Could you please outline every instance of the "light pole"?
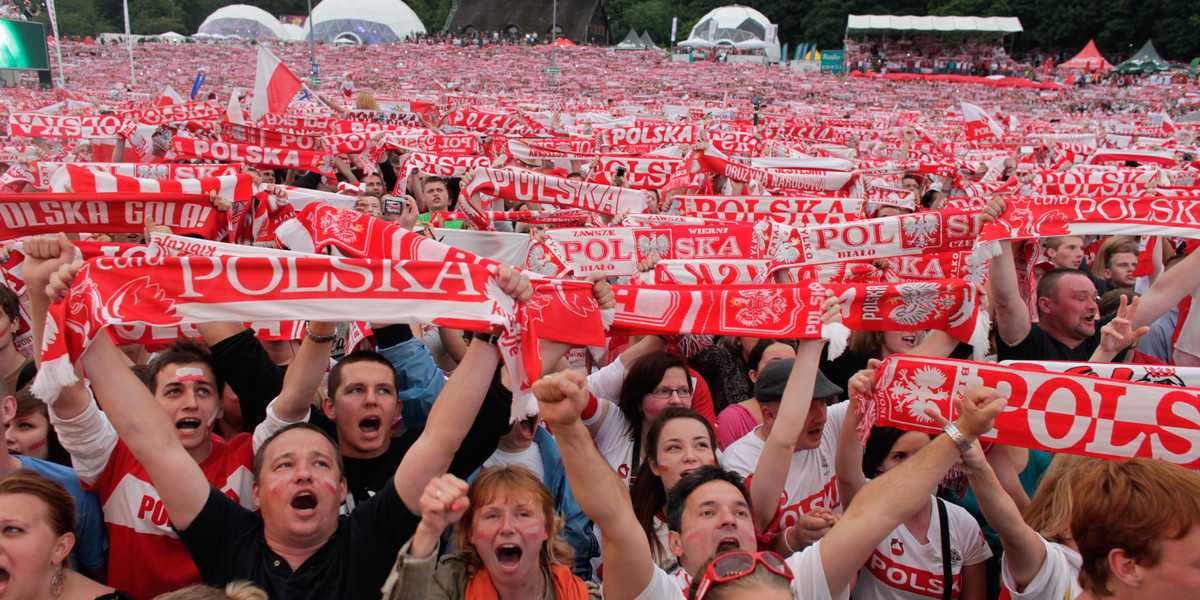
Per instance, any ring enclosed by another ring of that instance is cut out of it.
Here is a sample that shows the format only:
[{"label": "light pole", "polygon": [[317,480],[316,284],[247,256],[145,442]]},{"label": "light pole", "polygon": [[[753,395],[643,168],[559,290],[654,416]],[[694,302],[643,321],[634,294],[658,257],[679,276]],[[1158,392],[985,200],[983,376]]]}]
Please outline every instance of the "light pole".
[{"label": "light pole", "polygon": [[311,78],[310,83],[316,87],[315,79],[319,76],[319,70],[315,55],[315,34],[313,26],[312,9],[312,0],[307,0],[308,15],[308,19],[307,23],[309,28],[310,48],[311,74]]},{"label": "light pole", "polygon": [[557,36],[557,0],[554,0],[552,6],[552,25],[551,74],[551,84],[552,86],[556,85],[556,78],[557,72],[556,68]]}]

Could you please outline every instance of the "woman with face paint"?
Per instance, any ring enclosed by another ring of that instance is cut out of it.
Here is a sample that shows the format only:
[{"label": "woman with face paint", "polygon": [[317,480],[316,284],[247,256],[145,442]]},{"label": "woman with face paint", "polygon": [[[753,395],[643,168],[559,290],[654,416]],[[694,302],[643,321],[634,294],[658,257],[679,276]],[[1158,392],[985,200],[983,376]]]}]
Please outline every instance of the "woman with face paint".
[{"label": "woman with face paint", "polygon": [[14,395],[16,402],[16,413],[4,436],[9,454],[17,454],[71,467],[70,455],[59,442],[56,431],[50,426],[47,406],[35,397],[25,388]]},{"label": "woman with face paint", "polygon": [[75,542],[75,516],[73,499],[63,486],[54,481],[27,470],[18,470],[0,479],[0,598],[15,600],[40,600],[46,598],[61,600],[133,600],[130,596],[87,578],[71,569],[68,556]]},{"label": "woman with face paint", "polygon": [[702,466],[717,464],[715,430],[699,413],[683,407],[667,407],[649,428],[646,437],[646,459],[639,469],[630,493],[635,513],[650,542],[652,554],[657,564],[669,573],[679,563],[669,549],[668,532],[665,514],[667,492],[685,475]]},{"label": "woman with face paint", "polygon": [[[413,537],[400,551],[395,567],[384,588],[385,600],[444,600],[520,598],[550,600],[600,599],[599,587],[593,583],[586,583],[571,573],[572,549],[561,535],[562,519],[554,511],[554,498],[538,478],[523,465],[484,468],[470,485],[449,474],[432,479],[420,499],[422,518]],[[443,530],[457,523],[454,542],[460,553],[437,560],[437,552]]]}]

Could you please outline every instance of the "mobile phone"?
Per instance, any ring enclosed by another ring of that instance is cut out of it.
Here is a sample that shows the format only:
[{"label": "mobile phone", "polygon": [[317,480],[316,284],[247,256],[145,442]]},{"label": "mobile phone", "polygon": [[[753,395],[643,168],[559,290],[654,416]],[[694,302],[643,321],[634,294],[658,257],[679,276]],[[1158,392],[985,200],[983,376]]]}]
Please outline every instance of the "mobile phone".
[{"label": "mobile phone", "polygon": [[409,201],[407,197],[401,196],[385,195],[383,199],[384,204],[383,209],[384,214],[395,215],[402,215],[405,208]]},{"label": "mobile phone", "polygon": [[621,166],[617,168],[616,173],[616,177],[621,178],[625,177],[626,175],[626,168],[623,166]]}]

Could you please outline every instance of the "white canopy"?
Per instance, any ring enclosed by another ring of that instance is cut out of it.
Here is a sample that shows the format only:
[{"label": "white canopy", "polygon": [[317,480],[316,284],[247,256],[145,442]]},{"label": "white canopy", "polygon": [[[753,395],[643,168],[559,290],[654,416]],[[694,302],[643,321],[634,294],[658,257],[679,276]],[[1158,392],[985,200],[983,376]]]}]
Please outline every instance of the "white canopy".
[{"label": "white canopy", "polygon": [[865,15],[848,15],[847,33],[856,32],[909,31],[944,32],[970,32],[1007,34],[1022,32],[1023,28],[1018,17],[929,16]]}]

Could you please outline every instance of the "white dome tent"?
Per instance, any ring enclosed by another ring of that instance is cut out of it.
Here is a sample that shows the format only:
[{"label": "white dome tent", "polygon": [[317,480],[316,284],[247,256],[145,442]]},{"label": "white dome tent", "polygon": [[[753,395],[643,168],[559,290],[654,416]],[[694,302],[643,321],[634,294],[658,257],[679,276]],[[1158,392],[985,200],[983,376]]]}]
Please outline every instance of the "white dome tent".
[{"label": "white dome tent", "polygon": [[328,42],[346,41],[356,43],[394,43],[413,33],[425,33],[425,28],[415,13],[402,0],[324,0],[312,10],[312,31],[316,38]]},{"label": "white dome tent", "polygon": [[[730,5],[714,9],[701,17],[689,35],[689,39],[679,45],[702,47],[710,47],[726,44],[745,49],[760,48],[756,41],[761,41],[768,60],[772,62],[779,62],[781,52],[778,37],[769,35],[774,26],[761,12],[749,7],[738,5]],[[715,22],[715,35],[713,35],[713,22]],[[767,37],[774,37],[769,42]]]},{"label": "white dome tent", "polygon": [[285,35],[282,39],[294,41],[303,41],[307,40],[308,32],[307,28],[297,25],[289,23],[283,23],[281,26]]},{"label": "white dome tent", "polygon": [[286,33],[277,18],[260,8],[242,4],[234,4],[217,9],[203,21],[198,29],[197,34],[206,34],[211,37],[235,37],[241,39],[286,39]]}]

